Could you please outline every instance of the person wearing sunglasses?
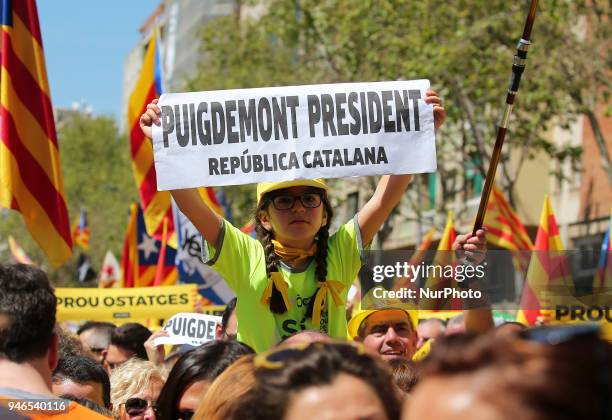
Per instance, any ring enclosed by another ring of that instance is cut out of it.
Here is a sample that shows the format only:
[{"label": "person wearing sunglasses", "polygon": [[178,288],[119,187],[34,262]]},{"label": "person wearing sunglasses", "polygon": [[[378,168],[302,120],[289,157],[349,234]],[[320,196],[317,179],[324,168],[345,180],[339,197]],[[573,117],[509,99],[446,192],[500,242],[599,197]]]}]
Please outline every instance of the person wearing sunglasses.
[{"label": "person wearing sunglasses", "polygon": [[114,369],[110,377],[111,385],[111,398],[113,418],[119,420],[157,420],[158,406],[157,400],[164,383],[162,372],[154,363],[136,358],[132,358]]}]

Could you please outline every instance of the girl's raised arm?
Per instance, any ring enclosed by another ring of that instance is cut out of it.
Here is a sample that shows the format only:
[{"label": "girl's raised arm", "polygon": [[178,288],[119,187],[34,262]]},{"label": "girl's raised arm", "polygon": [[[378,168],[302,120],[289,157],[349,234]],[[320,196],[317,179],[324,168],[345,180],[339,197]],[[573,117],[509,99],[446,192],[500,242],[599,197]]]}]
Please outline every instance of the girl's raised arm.
[{"label": "girl's raised arm", "polygon": [[[221,219],[214,211],[209,208],[201,198],[198,190],[194,188],[189,189],[173,190],[171,193],[180,210],[184,213],[209,243],[216,244],[221,228]],[[157,104],[158,100],[154,99],[147,107],[146,112],[141,115],[140,121],[140,126],[145,136],[150,139],[152,138],[152,124],[158,125],[161,123],[159,118],[161,111]]]},{"label": "girl's raised arm", "polygon": [[[395,206],[398,204],[408,185],[412,179],[412,175],[385,175],[380,180],[372,197],[358,213],[358,221],[363,244],[365,245],[370,243]],[[442,100],[434,90],[427,90],[424,101],[429,104],[433,105],[434,119],[434,125],[436,129],[444,123],[446,115],[445,110],[442,105]]]},{"label": "girl's raised arm", "polygon": [[385,175],[380,180],[372,197],[358,213],[358,220],[362,241],[364,246],[370,243],[395,206],[398,204],[408,185],[412,179],[412,175]]}]

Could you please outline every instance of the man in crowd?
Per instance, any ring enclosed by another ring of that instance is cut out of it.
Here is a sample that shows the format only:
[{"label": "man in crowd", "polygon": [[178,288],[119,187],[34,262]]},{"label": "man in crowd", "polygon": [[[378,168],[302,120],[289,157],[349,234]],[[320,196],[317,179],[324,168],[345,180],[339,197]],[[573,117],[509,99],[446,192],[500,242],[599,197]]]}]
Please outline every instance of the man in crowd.
[{"label": "man in crowd", "polygon": [[56,395],[70,397],[74,399],[80,398],[89,400],[102,407],[110,409],[110,383],[108,375],[101,365],[86,357],[80,356],[70,356],[60,359],[57,366],[52,373],[52,390]]},{"label": "man in crowd", "polygon": [[446,327],[445,322],[438,318],[428,318],[420,321],[417,330],[418,341],[417,342],[417,349],[423,348],[421,347],[430,340],[434,340],[444,335]]},{"label": "man in crowd", "polygon": [[113,330],[111,336],[110,343],[107,350],[103,351],[104,359],[104,364],[110,376],[112,370],[133,357],[147,360],[147,354],[144,344],[151,335],[151,331],[142,325],[137,323],[127,323]]},{"label": "man in crowd", "polygon": [[77,334],[84,348],[85,349],[91,352],[97,362],[102,363],[103,359],[103,351],[107,349],[110,343],[111,334],[115,330],[116,326],[114,324],[106,322],[102,322],[88,321],[78,329]]},{"label": "man in crowd", "polygon": [[351,320],[348,325],[349,336],[354,340],[361,342],[369,352],[380,355],[386,361],[399,358],[411,359],[416,351],[417,338],[416,325],[418,318],[417,311],[403,309],[399,306],[388,305],[379,309],[360,310]]},{"label": "man in crowd", "polygon": [[237,335],[237,319],[235,311],[236,310],[237,298],[235,297],[228,302],[222,316],[221,324],[216,324],[215,335],[215,340],[235,340]]},{"label": "man in crowd", "polygon": [[[411,305],[405,304],[396,299],[380,299],[374,298],[374,294],[368,293],[361,304],[364,309],[360,311],[349,321],[348,326],[349,337],[356,341],[362,342],[368,351],[374,354],[379,354],[385,361],[399,358],[418,359],[425,355],[429,350],[429,345],[418,348],[418,340],[417,329],[419,312]],[[462,330],[477,333],[482,333],[492,330],[493,322],[490,309],[486,308],[464,310],[457,318],[456,322],[460,324]],[[446,336],[450,328],[446,327]],[[459,327],[454,328],[458,331]]]},{"label": "man in crowd", "polygon": [[[54,411],[58,418],[75,419],[103,419],[104,417],[78,404],[57,398],[51,390],[51,373],[58,361],[58,339],[54,331],[57,301],[46,274],[39,269],[29,265],[18,264],[14,265],[0,265],[0,373],[0,393],[6,405],[7,399],[18,400],[43,399],[56,404],[51,407],[64,408],[63,412]],[[31,416],[31,410],[26,415]]]}]

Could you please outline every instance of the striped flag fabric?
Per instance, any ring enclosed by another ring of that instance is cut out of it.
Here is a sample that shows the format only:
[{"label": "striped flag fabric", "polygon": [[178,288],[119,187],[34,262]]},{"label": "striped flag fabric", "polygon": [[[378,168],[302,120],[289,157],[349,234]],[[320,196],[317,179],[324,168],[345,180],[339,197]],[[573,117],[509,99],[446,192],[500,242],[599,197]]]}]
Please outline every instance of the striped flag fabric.
[{"label": "striped flag fabric", "polygon": [[[456,238],[456,231],[454,227],[454,214],[452,210],[448,212],[446,225],[439,243],[436,254],[431,265],[437,267],[443,267],[454,266],[456,263],[456,255],[452,250],[452,246]],[[455,281],[452,277],[443,275],[439,276],[436,274],[427,278],[424,288],[431,290],[441,290],[447,287],[451,287],[455,286]],[[442,309],[461,309],[461,302],[457,300],[453,299],[449,302],[444,303],[441,299],[435,299],[433,305],[430,300],[422,299],[426,303],[420,306],[424,309],[433,309],[437,310]]]},{"label": "striped flag fabric", "polygon": [[517,214],[507,201],[502,191],[498,186],[494,184],[491,192],[483,225],[487,230],[487,241],[499,247],[510,250],[513,256],[513,262],[515,267],[522,275],[526,274],[529,265],[530,253],[534,246]]},{"label": "striped flag fabric", "polygon": [[89,229],[87,221],[87,216],[85,208],[81,207],[79,215],[79,219],[74,223],[73,232],[72,230],[73,240],[74,244],[79,246],[85,251],[89,250],[90,229]]},{"label": "striped flag fabric", "polygon": [[53,266],[60,266],[72,256],[72,239],[62,175],[60,157],[50,96],[41,34],[35,0],[2,0],[2,56],[0,114],[2,123],[0,133],[0,206],[20,212],[30,233],[42,249]]},{"label": "striped flag fabric", "polygon": [[[434,235],[436,231],[435,227],[432,226],[422,239],[421,243],[419,244],[414,253],[409,260],[408,265],[415,266],[421,263],[424,259],[425,255],[431,244]],[[416,289],[417,285],[417,279],[413,279],[410,275],[409,277],[405,277],[399,278],[395,281],[394,288],[395,290],[399,290],[405,288]]]},{"label": "striped flag fabric", "polygon": [[200,196],[206,205],[221,217],[227,219],[231,222],[228,218],[230,216],[228,211],[226,211],[226,206],[223,206],[218,199],[213,188],[211,187],[205,187],[203,188],[199,188],[199,192]]},{"label": "striped flag fabric", "polygon": [[[561,239],[556,218],[553,212],[548,195],[546,195],[544,201],[535,243],[523,289],[519,308],[516,319],[520,323],[531,326],[545,321],[550,314],[548,308],[551,304],[547,291],[553,286],[570,287],[571,283],[571,273],[567,259],[561,252],[565,249]],[[573,296],[573,290],[568,290],[568,295]]]},{"label": "striped flag fabric", "polygon": [[[123,287],[146,287],[154,284],[158,264],[162,247],[161,241],[155,239],[146,232],[142,209],[135,203],[131,205],[130,215],[122,257]],[[159,285],[171,285],[176,284],[178,275],[175,263],[177,249],[167,246],[162,262],[161,275]]]},{"label": "striped flag fabric", "polygon": [[32,262],[23,249],[17,242],[12,235],[9,235],[8,238],[9,247],[11,254],[13,258],[16,263],[27,264],[32,264]]},{"label": "striped flag fabric", "polygon": [[483,224],[487,230],[487,241],[502,248],[516,251],[523,250],[533,250],[533,244],[519,218],[505,198],[503,192],[494,184],[488,203],[487,210]]},{"label": "striped flag fabric", "polygon": [[240,229],[240,231],[254,238],[256,238],[257,237],[255,227],[255,221],[251,221],[243,225]]},{"label": "striped flag fabric", "polygon": [[[178,242],[177,257],[176,262],[181,283],[194,283],[198,285],[198,290],[204,305],[218,305],[225,304],[235,296],[220,275],[200,259],[202,246],[200,233],[184,214],[175,206],[174,216]],[[203,201],[220,216],[227,219],[228,213],[228,208],[220,203],[212,187],[199,188],[200,195]]]},{"label": "striped flag fabric", "polygon": [[146,106],[154,99],[159,97],[162,92],[162,78],[159,51],[157,47],[158,37],[157,30],[154,30],[147,48],[139,78],[128,102],[128,127],[130,131],[130,146],[133,172],[138,190],[141,204],[143,209],[147,232],[156,239],[162,239],[164,217],[168,217],[169,223],[168,227],[169,237],[168,242],[171,246],[176,248],[176,237],[174,230],[171,201],[171,197],[169,191],[157,191],[156,173],[154,163],[154,156],[150,141],[146,139],[140,128],[139,122],[140,116],[146,111]]},{"label": "striped flag fabric", "polygon": [[612,220],[612,212],[611,214],[608,228],[604,236],[602,243],[597,267],[597,271],[593,283],[593,294],[595,294],[603,301],[604,296],[609,298],[612,294],[612,240],[611,236]]}]

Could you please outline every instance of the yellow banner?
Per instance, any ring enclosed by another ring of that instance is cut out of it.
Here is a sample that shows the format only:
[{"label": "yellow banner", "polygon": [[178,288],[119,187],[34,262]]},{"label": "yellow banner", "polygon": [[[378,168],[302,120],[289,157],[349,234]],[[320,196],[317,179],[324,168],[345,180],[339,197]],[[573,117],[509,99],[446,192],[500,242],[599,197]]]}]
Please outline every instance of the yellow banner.
[{"label": "yellow banner", "polygon": [[57,321],[78,320],[115,321],[139,320],[149,318],[169,318],[173,315],[180,312],[193,312],[198,294],[196,284],[154,287],[101,289],[97,288],[56,288],[55,293],[58,299],[57,314]]}]

